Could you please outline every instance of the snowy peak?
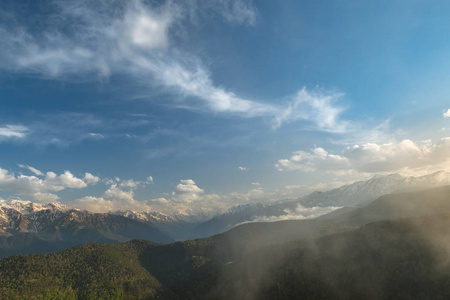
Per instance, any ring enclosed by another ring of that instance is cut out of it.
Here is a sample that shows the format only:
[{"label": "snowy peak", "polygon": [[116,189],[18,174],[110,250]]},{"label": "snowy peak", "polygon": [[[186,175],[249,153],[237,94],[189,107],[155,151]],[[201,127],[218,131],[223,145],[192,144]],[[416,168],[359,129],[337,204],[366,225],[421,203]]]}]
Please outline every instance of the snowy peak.
[{"label": "snowy peak", "polygon": [[14,209],[22,214],[26,215],[40,211],[46,210],[57,211],[66,211],[70,209],[69,207],[63,204],[56,202],[44,204],[38,203],[34,203],[30,201],[14,200],[10,200],[6,201],[0,201],[0,209]]},{"label": "snowy peak", "polygon": [[390,194],[396,192],[401,192],[418,190],[446,185],[450,185],[450,173],[445,171],[439,171],[434,173],[418,177],[407,177],[397,174],[393,174],[381,176],[375,176],[366,181],[359,181],[352,184],[346,185],[339,188],[324,192],[315,192],[299,200],[302,205],[310,207],[317,206],[352,206],[364,204],[386,194]]},{"label": "snowy peak", "polygon": [[140,212],[129,210],[125,211],[119,211],[111,212],[111,214],[123,216],[134,220],[146,223],[158,224],[162,224],[176,222],[178,221],[177,218],[158,212]]}]

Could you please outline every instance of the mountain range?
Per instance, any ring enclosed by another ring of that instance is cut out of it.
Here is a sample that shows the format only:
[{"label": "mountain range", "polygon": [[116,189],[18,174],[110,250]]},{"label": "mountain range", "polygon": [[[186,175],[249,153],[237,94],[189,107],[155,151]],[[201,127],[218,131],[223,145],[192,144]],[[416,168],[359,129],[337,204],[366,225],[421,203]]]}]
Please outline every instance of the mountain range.
[{"label": "mountain range", "polygon": [[450,295],[450,254],[447,241],[450,231],[450,186],[419,191],[396,193],[383,196],[365,206],[344,208],[315,219],[243,224],[225,233],[211,237],[168,244],[160,244],[139,240],[110,245],[96,243],[85,244],[59,253],[8,257],[0,260],[0,293],[6,298],[43,298],[92,299],[107,298],[130,299],[314,299],[447,299]]},{"label": "mountain range", "polygon": [[151,224],[139,222],[126,217],[112,214],[101,214],[70,208],[59,203],[41,204],[26,201],[12,200],[0,202],[0,257],[15,254],[29,253],[50,252],[64,249],[88,242],[115,243],[138,238],[163,243],[169,243],[175,241]]},{"label": "mountain range", "polygon": [[366,181],[361,181],[324,192],[314,192],[305,197],[294,200],[274,203],[256,203],[237,206],[224,213],[204,222],[195,221],[195,219],[186,220],[185,216],[171,216],[157,212],[120,211],[100,214],[83,211],[57,203],[43,204],[17,200],[0,201],[0,257],[16,254],[51,252],[65,249],[88,242],[116,243],[136,239],[143,239],[159,243],[170,243],[176,240],[186,240],[211,236],[225,232],[241,224],[254,222],[311,219],[323,215],[318,220],[347,211],[357,206],[362,206],[383,195],[443,185],[450,184],[450,174],[443,171],[420,177],[404,177],[397,174],[374,177]]}]

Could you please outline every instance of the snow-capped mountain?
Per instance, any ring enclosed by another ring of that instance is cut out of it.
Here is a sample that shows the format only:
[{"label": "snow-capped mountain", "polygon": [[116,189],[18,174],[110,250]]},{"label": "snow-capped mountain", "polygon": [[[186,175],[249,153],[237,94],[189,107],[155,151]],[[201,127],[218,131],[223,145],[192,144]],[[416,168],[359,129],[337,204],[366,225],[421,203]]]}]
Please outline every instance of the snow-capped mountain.
[{"label": "snow-capped mountain", "polygon": [[303,198],[296,201],[306,207],[323,206],[352,206],[364,204],[386,194],[390,194],[404,184],[406,178],[398,174],[390,174],[392,175],[381,176],[377,176],[365,181],[360,181],[325,192],[316,191]]},{"label": "snow-capped mountain", "polygon": [[398,174],[392,174],[384,176],[377,176],[365,181],[360,181],[334,189],[329,191],[323,192],[316,191],[305,197],[298,200],[297,202],[306,207],[323,206],[353,206],[362,205],[374,200],[383,195],[395,192],[400,192],[417,190],[441,186],[450,184],[450,173],[443,171],[439,171],[434,173],[419,177],[405,177]]},{"label": "snow-capped mountain", "polygon": [[66,212],[70,210],[70,208],[60,203],[50,203],[46,204],[34,203],[30,201],[13,200],[7,201],[2,200],[0,203],[0,232],[38,232],[44,230],[54,221],[64,216]]},{"label": "snow-capped mountain", "polygon": [[10,201],[0,200],[0,208],[9,208],[14,209],[18,211],[23,214],[28,214],[44,210],[61,211],[65,211],[70,209],[69,207],[63,204],[56,202],[44,204],[38,203],[34,203],[30,201],[16,200],[8,200]]},{"label": "snow-capped mountain", "polygon": [[125,211],[116,211],[111,213],[118,215],[119,215],[135,220],[142,222],[147,222],[156,225],[161,224],[165,224],[180,221],[176,218],[159,212],[140,212],[129,210]]},{"label": "snow-capped mountain", "polygon": [[407,177],[397,174],[393,174],[382,176],[377,176],[365,181],[360,181],[325,192],[317,191],[297,200],[271,204],[262,204],[260,203],[236,206],[225,213],[217,216],[197,226],[192,233],[192,237],[203,237],[221,233],[232,228],[237,225],[246,222],[265,220],[284,220],[300,218],[316,217],[318,216],[317,212],[325,213],[330,211],[321,209],[327,207],[333,208],[364,205],[384,195],[399,192],[411,191],[447,185],[450,185],[450,172],[440,171],[435,173],[419,177]]},{"label": "snow-capped mountain", "polygon": [[84,243],[91,242],[98,242],[109,243],[125,241],[132,239],[143,239],[163,243],[169,243],[174,241],[171,237],[161,231],[151,224],[139,222],[126,217],[117,215],[92,213],[71,208],[58,203],[41,204],[24,201],[15,200],[0,202],[0,257],[8,254],[46,252],[60,250]]}]

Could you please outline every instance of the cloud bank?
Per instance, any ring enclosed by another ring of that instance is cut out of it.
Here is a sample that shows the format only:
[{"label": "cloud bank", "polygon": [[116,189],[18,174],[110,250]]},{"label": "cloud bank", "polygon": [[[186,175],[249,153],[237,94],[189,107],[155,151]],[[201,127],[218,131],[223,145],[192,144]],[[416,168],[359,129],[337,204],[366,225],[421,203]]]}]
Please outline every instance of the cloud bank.
[{"label": "cloud bank", "polygon": [[393,172],[408,170],[416,170],[434,166],[441,168],[441,165],[450,161],[450,137],[440,139],[435,145],[429,141],[425,141],[419,144],[407,139],[400,142],[394,142],[382,144],[369,143],[347,147],[338,154],[332,154],[322,148],[318,147],[313,149],[309,152],[301,151],[294,152],[290,158],[286,159],[280,159],[275,166],[279,171],[301,170],[307,172],[318,171],[337,172],[351,172],[370,173]]}]

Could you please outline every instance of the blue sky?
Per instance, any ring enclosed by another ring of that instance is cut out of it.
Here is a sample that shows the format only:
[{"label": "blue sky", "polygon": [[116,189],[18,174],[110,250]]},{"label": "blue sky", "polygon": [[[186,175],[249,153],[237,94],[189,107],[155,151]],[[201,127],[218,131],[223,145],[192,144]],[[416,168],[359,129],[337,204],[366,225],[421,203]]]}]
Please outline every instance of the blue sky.
[{"label": "blue sky", "polygon": [[448,76],[450,70],[449,3],[445,1],[249,1],[232,0],[200,1],[64,1],[17,1],[1,0],[0,16],[0,197],[46,202],[57,201],[96,211],[124,209],[157,210],[172,213],[216,213],[237,204],[299,197],[317,189],[327,189],[375,175],[395,172],[416,176],[448,168],[450,156],[450,112]]}]

